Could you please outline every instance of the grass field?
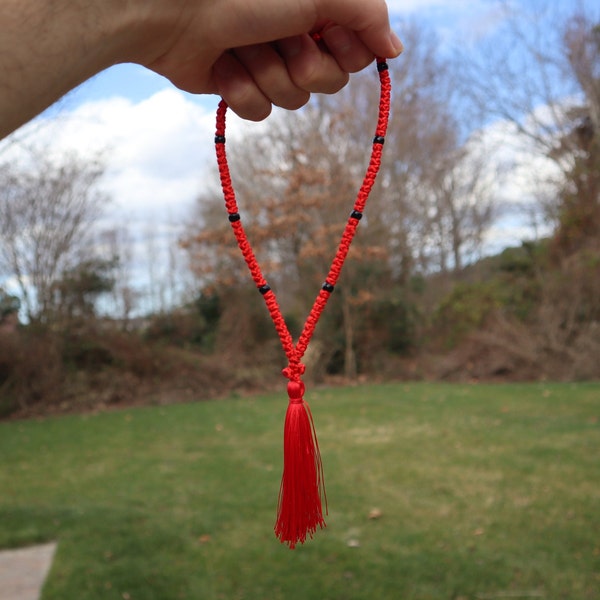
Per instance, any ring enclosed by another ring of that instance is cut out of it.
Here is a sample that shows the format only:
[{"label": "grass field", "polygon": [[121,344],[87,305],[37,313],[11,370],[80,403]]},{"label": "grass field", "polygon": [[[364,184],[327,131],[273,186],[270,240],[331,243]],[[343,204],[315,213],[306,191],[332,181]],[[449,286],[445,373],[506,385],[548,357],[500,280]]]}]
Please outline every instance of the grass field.
[{"label": "grass field", "polygon": [[[0,424],[0,549],[51,540],[60,541],[55,561],[43,594],[43,600],[178,600],[259,600],[393,600],[536,598],[582,600],[600,597],[600,384],[477,385],[473,386],[415,384],[366,386],[309,392],[324,464],[329,504],[328,527],[294,552],[279,543],[272,532],[279,485],[285,395],[259,397]],[[380,518],[368,518],[375,509]]]}]

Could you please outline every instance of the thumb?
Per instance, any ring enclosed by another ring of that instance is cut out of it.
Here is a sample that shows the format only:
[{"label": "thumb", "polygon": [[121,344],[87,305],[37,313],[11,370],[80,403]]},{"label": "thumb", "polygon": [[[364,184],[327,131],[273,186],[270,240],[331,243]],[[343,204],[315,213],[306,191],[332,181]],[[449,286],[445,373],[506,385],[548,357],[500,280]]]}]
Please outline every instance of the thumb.
[{"label": "thumb", "polygon": [[403,45],[397,35],[391,30],[387,5],[384,0],[316,0],[316,6],[318,17],[320,22],[330,21],[353,30],[366,47],[376,56],[387,58],[395,58],[403,51]]}]

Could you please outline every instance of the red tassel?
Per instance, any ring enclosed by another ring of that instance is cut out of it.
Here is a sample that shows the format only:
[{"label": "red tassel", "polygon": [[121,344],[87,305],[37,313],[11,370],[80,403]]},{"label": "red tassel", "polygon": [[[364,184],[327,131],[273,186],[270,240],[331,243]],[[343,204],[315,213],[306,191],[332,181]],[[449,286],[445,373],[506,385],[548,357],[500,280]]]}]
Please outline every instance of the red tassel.
[{"label": "red tassel", "polygon": [[327,507],[321,458],[312,416],[309,406],[303,399],[304,385],[301,381],[290,381],[288,385],[289,403],[286,415],[284,430],[284,467],[279,495],[277,519],[275,533],[282,543],[287,543],[292,550],[298,542],[304,543],[308,534],[311,538],[318,527],[325,528],[322,507],[322,496]]}]

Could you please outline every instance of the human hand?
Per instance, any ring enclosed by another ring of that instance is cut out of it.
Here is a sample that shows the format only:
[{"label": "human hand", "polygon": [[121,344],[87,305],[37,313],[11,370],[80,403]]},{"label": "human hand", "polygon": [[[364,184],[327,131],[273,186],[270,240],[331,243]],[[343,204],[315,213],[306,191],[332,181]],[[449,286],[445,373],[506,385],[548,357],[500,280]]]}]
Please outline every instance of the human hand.
[{"label": "human hand", "polygon": [[[350,73],[358,71],[372,62],[375,56],[395,57],[403,50],[400,41],[390,28],[387,7],[384,0],[209,0],[185,1],[145,0],[140,6],[143,18],[139,20],[146,32],[143,36],[144,42],[132,48],[132,59],[169,78],[175,85],[191,93],[219,93],[237,114],[246,119],[259,120],[266,118],[274,105],[294,110],[306,103],[313,92],[334,93],[346,85]],[[170,17],[165,19],[165,4],[169,5]],[[317,41],[310,35],[319,32],[321,41]]]},{"label": "human hand", "polygon": [[[213,93],[221,95],[235,112],[246,119],[261,120],[268,115],[273,104],[294,110],[307,102],[312,92],[336,92],[347,82],[349,73],[362,69],[377,56],[388,58],[397,56],[403,49],[398,38],[391,32],[385,0],[127,0],[116,0],[55,2],[51,0],[1,0],[0,5],[0,139],[33,117],[70,90],[98,72],[117,63],[136,62],[164,75],[180,88],[195,93]],[[322,36],[318,44],[310,34],[317,32]]]}]

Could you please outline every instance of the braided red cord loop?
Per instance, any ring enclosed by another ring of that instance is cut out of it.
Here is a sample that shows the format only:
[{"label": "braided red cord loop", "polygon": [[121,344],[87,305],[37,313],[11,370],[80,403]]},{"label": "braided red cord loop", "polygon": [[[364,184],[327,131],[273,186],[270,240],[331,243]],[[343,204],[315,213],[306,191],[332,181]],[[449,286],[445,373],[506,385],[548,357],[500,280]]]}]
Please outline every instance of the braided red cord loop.
[{"label": "braided red cord loop", "polygon": [[289,400],[284,429],[284,467],[279,496],[275,532],[278,538],[292,549],[299,542],[303,544],[307,536],[312,537],[318,527],[324,528],[322,498],[327,503],[321,458],[311,411],[304,399],[304,385],[301,378],[306,368],[301,362],[323,311],[339,278],[363,212],[379,171],[390,111],[391,85],[388,68],[384,59],[378,57],[376,61],[381,85],[378,118],[369,164],[354,204],[354,209],[345,227],[325,281],[315,300],[296,344],[293,340],[283,316],[275,294],[267,284],[242,224],[232,182],[225,149],[225,137],[227,104],[222,99],[217,110],[215,141],[217,161],[226,209],[237,242],[255,284],[262,294],[289,364],[281,372],[289,380],[288,389]]}]

